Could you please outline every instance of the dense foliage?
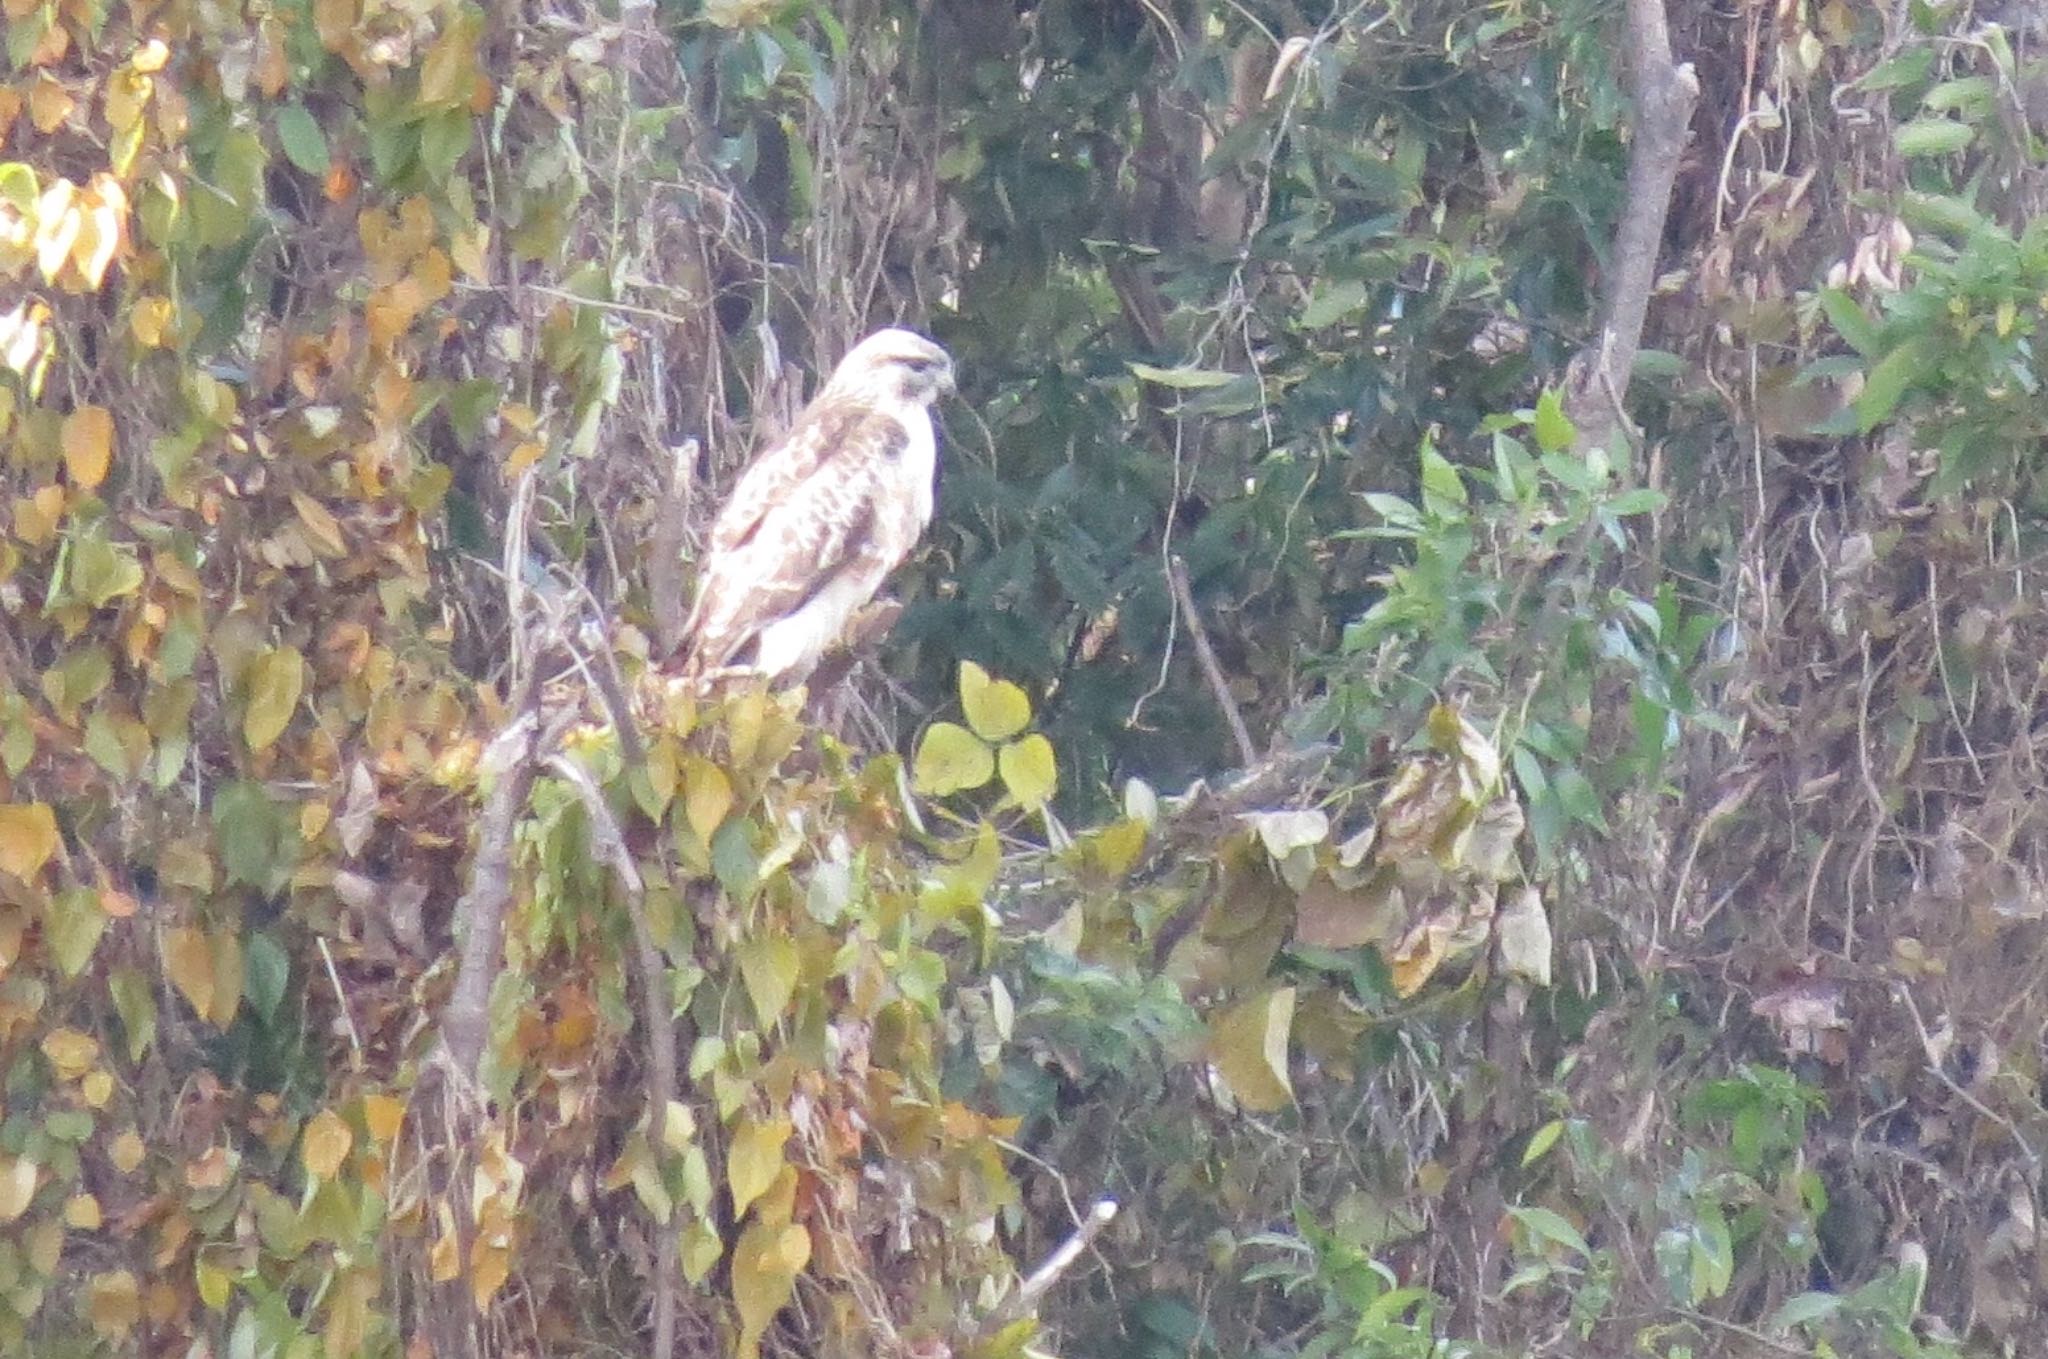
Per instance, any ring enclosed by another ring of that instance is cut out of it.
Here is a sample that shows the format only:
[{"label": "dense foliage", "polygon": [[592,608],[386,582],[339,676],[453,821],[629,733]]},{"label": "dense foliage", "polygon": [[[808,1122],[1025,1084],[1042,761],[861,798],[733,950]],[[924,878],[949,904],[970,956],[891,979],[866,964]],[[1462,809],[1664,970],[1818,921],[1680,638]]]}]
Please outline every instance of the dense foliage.
[{"label": "dense foliage", "polygon": [[[2048,1316],[2040,1152],[2048,1136],[2048,809],[2041,804],[2043,319],[2048,307],[2039,22],[2021,6],[1358,5],[1339,0],[715,0],[483,7],[460,0],[8,0],[0,118],[0,1271],[0,1352],[291,1355],[640,1352],[907,1355],[2025,1354]],[[893,320],[928,329],[958,362],[936,524],[888,642],[818,694],[690,693],[660,673],[688,596],[690,547],[736,468],[856,337]],[[1630,271],[1620,243],[1646,133],[1641,16],[1662,13],[1699,83],[1632,375],[1585,377]]]}]

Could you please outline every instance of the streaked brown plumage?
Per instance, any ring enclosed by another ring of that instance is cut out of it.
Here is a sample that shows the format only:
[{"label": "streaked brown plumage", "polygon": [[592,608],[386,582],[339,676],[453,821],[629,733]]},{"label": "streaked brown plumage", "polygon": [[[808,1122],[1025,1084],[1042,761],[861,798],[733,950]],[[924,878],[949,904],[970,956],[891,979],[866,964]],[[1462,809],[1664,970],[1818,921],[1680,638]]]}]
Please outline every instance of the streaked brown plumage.
[{"label": "streaked brown plumage", "polygon": [[931,518],[937,447],[929,407],[954,384],[951,360],[940,347],[910,331],[890,328],[871,335],[850,351],[783,440],[755,459],[735,487],[711,530],[683,646],[686,671],[699,676],[733,667],[754,671],[777,683],[801,683],[827,652],[844,640],[848,625],[920,538]]}]

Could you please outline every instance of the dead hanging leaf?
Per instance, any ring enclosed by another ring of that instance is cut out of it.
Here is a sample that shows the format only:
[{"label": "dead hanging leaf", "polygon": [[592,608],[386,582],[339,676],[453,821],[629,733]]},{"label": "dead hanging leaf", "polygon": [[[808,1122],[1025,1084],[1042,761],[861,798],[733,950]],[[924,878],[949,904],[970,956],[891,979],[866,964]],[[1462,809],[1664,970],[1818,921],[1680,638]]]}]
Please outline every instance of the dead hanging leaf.
[{"label": "dead hanging leaf", "polygon": [[1824,977],[1803,977],[1755,999],[1751,1012],[1776,1024],[1788,1055],[1815,1055],[1830,1063],[1839,1064],[1848,1057],[1847,1036],[1850,1026],[1842,1010],[1846,990],[1838,979]]},{"label": "dead hanging leaf", "polygon": [[0,871],[16,878],[26,880],[35,876],[55,853],[59,845],[59,835],[52,808],[42,803],[0,805]]},{"label": "dead hanging leaf", "polygon": [[1241,814],[1240,819],[1254,828],[1268,853],[1276,862],[1285,860],[1295,849],[1317,845],[1327,838],[1331,825],[1326,814],[1316,809],[1253,811]]},{"label": "dead hanging leaf", "polygon": [[1385,943],[1397,937],[1405,924],[1404,899],[1395,874],[1384,871],[1357,888],[1346,890],[1319,873],[1298,895],[1296,905],[1296,937],[1302,944],[1331,949],[1347,949],[1373,943]]},{"label": "dead hanging leaf", "polygon": [[1524,886],[1513,894],[1498,915],[1498,936],[1502,964],[1509,973],[1539,986],[1550,986],[1552,976],[1552,935],[1549,921],[1539,893],[1533,886]]},{"label": "dead hanging leaf", "polygon": [[1512,796],[1494,799],[1481,811],[1463,847],[1463,867],[1480,876],[1498,882],[1504,882],[1516,874],[1515,851],[1525,827],[1525,817],[1519,804]]},{"label": "dead hanging leaf", "polygon": [[1288,1048],[1296,996],[1295,987],[1281,987],[1264,996],[1237,1005],[1212,1020],[1208,1040],[1209,1059],[1232,1094],[1244,1108],[1257,1112],[1271,1112],[1287,1106],[1293,1098],[1288,1062]]},{"label": "dead hanging leaf", "polygon": [[350,771],[344,804],[336,823],[344,855],[352,859],[361,854],[374,827],[379,801],[375,780],[367,764],[358,759]]},{"label": "dead hanging leaf", "polygon": [[1416,993],[1448,957],[1448,947],[1452,929],[1448,922],[1432,919],[1415,926],[1388,959],[1393,987],[1397,997],[1405,999]]},{"label": "dead hanging leaf", "polygon": [[1426,903],[1421,920],[1413,926],[1388,958],[1394,989],[1401,999],[1415,994],[1445,962],[1474,950],[1490,938],[1496,905],[1496,890],[1492,883],[1468,884]]}]

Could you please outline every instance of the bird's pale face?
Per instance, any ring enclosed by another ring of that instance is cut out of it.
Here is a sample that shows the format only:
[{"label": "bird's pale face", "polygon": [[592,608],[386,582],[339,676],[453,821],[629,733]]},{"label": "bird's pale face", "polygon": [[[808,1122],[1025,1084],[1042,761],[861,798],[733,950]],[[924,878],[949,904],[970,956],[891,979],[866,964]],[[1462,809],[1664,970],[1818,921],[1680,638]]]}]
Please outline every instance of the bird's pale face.
[{"label": "bird's pale face", "polygon": [[867,337],[846,356],[835,370],[829,384],[829,389],[925,407],[954,390],[954,369],[950,358],[940,346],[908,330],[889,328]]}]

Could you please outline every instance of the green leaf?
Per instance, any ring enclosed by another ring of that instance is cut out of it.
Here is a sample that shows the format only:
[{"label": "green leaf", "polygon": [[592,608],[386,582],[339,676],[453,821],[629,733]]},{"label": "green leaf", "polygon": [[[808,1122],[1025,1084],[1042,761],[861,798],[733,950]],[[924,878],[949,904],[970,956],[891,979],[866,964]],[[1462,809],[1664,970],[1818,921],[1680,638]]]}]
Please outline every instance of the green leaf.
[{"label": "green leaf", "polygon": [[71,979],[79,976],[89,963],[108,921],[97,891],[89,886],[75,886],[57,893],[46,909],[44,925],[46,941],[63,975]]},{"label": "green leaf", "polygon": [[1954,153],[1966,147],[1974,140],[1976,130],[1967,124],[1944,117],[1933,117],[1914,120],[1898,127],[1894,134],[1895,147],[1903,157],[1926,157]]},{"label": "green leaf", "polygon": [[1316,329],[1330,325],[1362,307],[1370,300],[1371,293],[1364,282],[1348,280],[1339,282],[1318,291],[1310,300],[1301,313],[1300,324],[1303,328]]},{"label": "green leaf", "polygon": [[259,1018],[267,1025],[272,1024],[289,986],[290,959],[273,934],[266,931],[248,937],[244,952],[245,995]]},{"label": "green leaf", "polygon": [[132,555],[98,535],[77,540],[70,557],[70,589],[75,596],[94,608],[103,607],[114,599],[133,593],[141,586],[144,578],[143,569]]},{"label": "green leaf", "polygon": [[1919,378],[1923,377],[1934,356],[1935,346],[1931,338],[1921,335],[1907,339],[1871,368],[1854,403],[1859,433],[1868,433],[1891,414],[1904,394]]},{"label": "green leaf", "polygon": [[739,899],[750,898],[760,882],[760,859],[754,847],[748,823],[745,818],[733,818],[722,825],[712,838],[710,847],[713,872],[728,894]]},{"label": "green leaf", "polygon": [[1534,413],[1533,430],[1540,449],[1545,452],[1561,452],[1570,448],[1577,437],[1576,428],[1564,411],[1561,394],[1557,389],[1547,389],[1539,396]]},{"label": "green leaf", "polygon": [[1806,1292],[1788,1299],[1772,1316],[1768,1324],[1771,1330],[1781,1331],[1830,1317],[1840,1310],[1843,1300],[1841,1294],[1818,1292]]},{"label": "green leaf", "polygon": [[1558,768],[1552,780],[1552,787],[1564,811],[1575,820],[1606,833],[1607,829],[1598,793],[1583,773],[1573,766]]},{"label": "green leaf", "polygon": [[1456,468],[1438,453],[1432,444],[1426,442],[1420,454],[1421,468],[1421,479],[1426,509],[1441,515],[1449,513],[1453,506],[1462,506],[1468,503],[1467,492]]},{"label": "green leaf", "polygon": [[1605,505],[1607,512],[1619,518],[1662,510],[1668,502],[1668,497],[1662,492],[1652,488],[1639,488],[1619,494]]},{"label": "green leaf", "polygon": [[293,102],[282,107],[277,112],[277,129],[279,141],[286,156],[295,167],[312,176],[323,177],[329,172],[331,161],[325,137],[318,123],[302,105]]},{"label": "green leaf", "polygon": [[1521,1166],[1526,1168],[1542,1158],[1556,1144],[1564,1129],[1564,1122],[1560,1119],[1553,1119],[1542,1126],[1532,1135],[1521,1160]]},{"label": "green leaf", "polygon": [[1820,291],[1819,300],[1830,323],[1841,338],[1866,359],[1874,356],[1881,342],[1877,328],[1859,304],[1843,289],[1827,288]]},{"label": "green leaf", "polygon": [[1534,1238],[1563,1246],[1582,1258],[1591,1256],[1591,1248],[1582,1235],[1571,1223],[1554,1211],[1540,1207],[1515,1207],[1508,1211]]},{"label": "green leaf", "polygon": [[1001,747],[998,761],[1001,779],[1007,792],[1023,808],[1035,810],[1043,806],[1056,790],[1057,770],[1054,748],[1044,735],[1035,733]]},{"label": "green leaf", "polygon": [[1007,681],[992,680],[987,671],[973,661],[962,661],[959,673],[959,690],[968,724],[976,735],[989,742],[1003,741],[1022,730],[1030,722],[1031,706],[1028,698],[1020,687]]},{"label": "green leaf", "polygon": [[285,836],[297,842],[296,826],[287,827],[276,803],[262,784],[245,780],[227,785],[216,793],[211,812],[222,863],[229,883],[243,883],[267,892],[290,870],[292,854]]},{"label": "green leaf", "polygon": [[127,1049],[130,1062],[141,1062],[153,1042],[157,1025],[157,997],[149,979],[139,968],[124,965],[113,970],[108,985],[127,1037]]},{"label": "green leaf", "polygon": [[1128,364],[1131,371],[1142,380],[1175,389],[1209,389],[1223,386],[1235,380],[1238,375],[1227,371],[1199,369],[1189,367],[1163,368],[1133,361]]},{"label": "green leaf", "polygon": [[912,783],[915,791],[926,796],[946,796],[985,785],[995,772],[995,759],[987,744],[967,729],[948,722],[937,722],[927,729],[919,744],[913,763]]}]

